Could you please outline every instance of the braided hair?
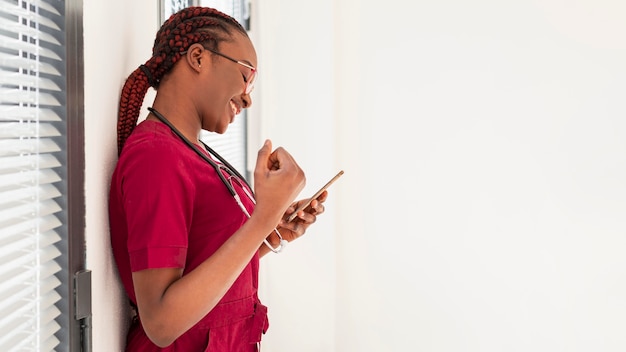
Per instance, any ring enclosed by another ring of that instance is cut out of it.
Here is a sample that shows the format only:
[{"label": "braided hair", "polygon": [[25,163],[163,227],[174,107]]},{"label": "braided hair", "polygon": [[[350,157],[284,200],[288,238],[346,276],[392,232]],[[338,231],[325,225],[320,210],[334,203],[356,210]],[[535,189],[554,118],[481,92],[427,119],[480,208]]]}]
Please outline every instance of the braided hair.
[{"label": "braided hair", "polygon": [[233,18],[212,8],[202,7],[188,7],[174,14],[165,22],[157,33],[152,50],[152,57],[144,64],[140,66],[127,78],[122,90],[119,105],[117,127],[118,157],[124,145],[137,123],[143,101],[147,92],[150,87],[157,88],[162,77],[172,69],[174,65],[185,53],[190,46],[196,43],[201,43],[216,51],[219,43],[223,41],[232,34],[233,29],[247,36],[246,30]]}]

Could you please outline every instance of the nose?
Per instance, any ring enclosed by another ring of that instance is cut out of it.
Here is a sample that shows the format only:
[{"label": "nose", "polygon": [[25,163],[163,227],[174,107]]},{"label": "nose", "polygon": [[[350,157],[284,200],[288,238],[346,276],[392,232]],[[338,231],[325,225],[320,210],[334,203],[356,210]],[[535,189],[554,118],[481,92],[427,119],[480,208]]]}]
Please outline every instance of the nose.
[{"label": "nose", "polygon": [[250,94],[243,94],[242,97],[242,102],[243,104],[242,108],[249,108],[252,104],[252,100]]}]

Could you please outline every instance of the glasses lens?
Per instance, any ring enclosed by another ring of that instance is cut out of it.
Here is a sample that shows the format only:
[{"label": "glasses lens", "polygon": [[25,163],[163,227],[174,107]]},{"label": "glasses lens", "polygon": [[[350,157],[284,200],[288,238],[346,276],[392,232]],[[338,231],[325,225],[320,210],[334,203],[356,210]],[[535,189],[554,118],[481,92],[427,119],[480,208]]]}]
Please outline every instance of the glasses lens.
[{"label": "glasses lens", "polygon": [[257,74],[256,70],[253,69],[247,81],[245,89],[245,94],[250,94],[254,88],[254,86]]}]

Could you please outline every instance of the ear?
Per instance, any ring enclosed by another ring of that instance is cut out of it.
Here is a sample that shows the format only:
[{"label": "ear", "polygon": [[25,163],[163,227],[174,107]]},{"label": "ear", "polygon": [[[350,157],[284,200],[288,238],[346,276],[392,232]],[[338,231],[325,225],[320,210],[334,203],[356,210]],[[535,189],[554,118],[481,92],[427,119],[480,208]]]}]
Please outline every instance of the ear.
[{"label": "ear", "polygon": [[194,43],[189,47],[185,56],[186,62],[191,68],[193,70],[198,72],[201,71],[203,54],[205,51],[204,47],[198,43]]}]

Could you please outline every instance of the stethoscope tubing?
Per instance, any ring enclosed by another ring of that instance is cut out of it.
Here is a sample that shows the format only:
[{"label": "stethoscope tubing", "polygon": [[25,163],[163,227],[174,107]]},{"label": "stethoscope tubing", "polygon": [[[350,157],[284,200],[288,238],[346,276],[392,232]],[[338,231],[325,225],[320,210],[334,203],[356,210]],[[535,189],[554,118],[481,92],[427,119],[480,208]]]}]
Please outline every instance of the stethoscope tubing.
[{"label": "stethoscope tubing", "polygon": [[[187,138],[164,116],[159,112],[150,106],[148,110],[156,116],[159,120],[165,124],[189,147],[197,154],[211,165],[219,176],[221,180],[233,197],[238,196],[234,188],[227,180],[221,171],[219,165],[215,162],[197,146]],[[243,181],[252,193],[252,189],[244,177],[227,161],[218,153],[208,146],[204,142],[200,141],[209,153],[214,156],[223,164],[233,172],[239,179]]]},{"label": "stethoscope tubing", "polygon": [[[235,200],[248,219],[251,215],[243,203],[239,195],[234,188],[221,171],[220,166],[214,161],[196,145],[183,135],[168,119],[155,109],[149,106],[148,110],[158,119],[166,125],[190,148],[203,159],[211,165],[224,185]],[[244,177],[227,161],[219,154],[202,141],[200,141],[209,153],[212,155],[242,181],[248,189],[242,188],[247,194],[248,190],[252,193],[248,195],[251,201],[256,204],[252,188]],[[287,241],[283,239],[277,229],[274,229],[280,240],[280,244],[276,248],[271,245],[267,239],[263,240],[270,250],[276,253],[280,252],[284,247],[286,245]]]}]

